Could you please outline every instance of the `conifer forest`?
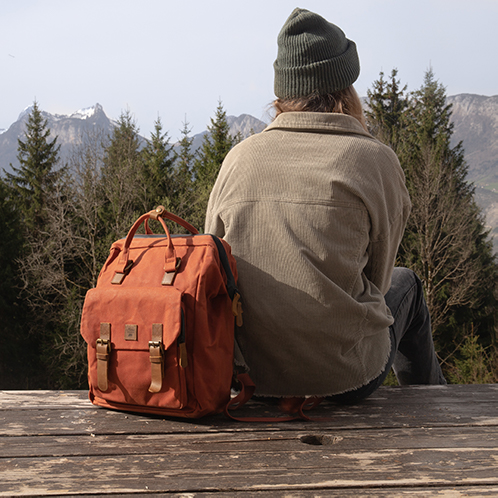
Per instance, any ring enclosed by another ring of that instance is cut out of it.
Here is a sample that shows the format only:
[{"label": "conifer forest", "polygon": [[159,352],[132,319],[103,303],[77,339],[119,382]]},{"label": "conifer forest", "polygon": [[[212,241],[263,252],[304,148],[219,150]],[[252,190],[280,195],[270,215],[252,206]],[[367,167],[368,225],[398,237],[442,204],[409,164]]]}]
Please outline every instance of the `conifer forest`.
[{"label": "conifer forest", "polygon": [[[19,166],[0,175],[0,256],[0,389],[86,389],[86,346],[79,332],[80,315],[86,291],[95,285],[112,243],[125,235],[137,217],[161,204],[202,231],[208,198],[224,157],[241,138],[230,135],[225,111],[221,102],[216,109],[200,148],[194,151],[188,123],[184,123],[180,141],[174,147],[159,118],[154,124],[154,130],[144,146],[130,112],[123,112],[110,136],[98,129],[86,135],[67,161],[62,163],[56,138],[52,137],[38,105],[35,101],[23,136],[18,141]],[[496,335],[498,267],[483,216],[474,200],[474,186],[466,181],[465,143],[452,146],[451,106],[447,104],[444,87],[429,69],[420,88],[411,92],[400,81],[395,68],[389,76],[381,73],[368,92],[364,109],[370,133],[395,151],[403,168],[413,207],[399,251],[397,265],[412,268],[422,279],[432,320],[435,345],[446,378],[452,383],[492,383],[498,381],[498,368]],[[172,223],[172,233],[183,229]],[[152,229],[161,232],[158,224]]]}]

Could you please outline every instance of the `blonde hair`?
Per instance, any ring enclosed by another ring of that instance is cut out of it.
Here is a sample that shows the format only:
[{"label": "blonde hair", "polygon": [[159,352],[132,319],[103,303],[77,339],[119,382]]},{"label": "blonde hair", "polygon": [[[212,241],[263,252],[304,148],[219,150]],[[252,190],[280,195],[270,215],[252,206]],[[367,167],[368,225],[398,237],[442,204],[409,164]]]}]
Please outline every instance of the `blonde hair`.
[{"label": "blonde hair", "polygon": [[344,89],[333,93],[322,95],[316,93],[303,97],[281,99],[277,98],[273,103],[276,118],[280,114],[286,112],[316,112],[339,113],[349,115],[357,119],[365,130],[368,131],[363,112],[361,101],[354,87],[352,85]]}]

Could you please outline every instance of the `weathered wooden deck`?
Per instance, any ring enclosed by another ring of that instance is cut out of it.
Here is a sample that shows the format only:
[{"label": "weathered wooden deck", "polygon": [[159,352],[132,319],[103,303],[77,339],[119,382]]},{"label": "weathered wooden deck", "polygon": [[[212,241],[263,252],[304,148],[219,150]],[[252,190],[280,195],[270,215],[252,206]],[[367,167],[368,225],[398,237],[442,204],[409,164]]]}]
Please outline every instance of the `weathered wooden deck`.
[{"label": "weathered wooden deck", "polygon": [[[81,496],[166,494],[187,497],[226,496],[305,497],[336,496],[498,496],[498,385],[451,386],[382,388],[372,397],[360,405],[342,408],[326,402],[313,412],[321,421],[278,423],[239,423],[228,420],[222,415],[195,421],[173,420],[106,410],[91,406],[84,391],[0,391],[0,496],[46,496],[77,495]],[[261,415],[269,409],[266,405],[253,402],[247,410]]]}]

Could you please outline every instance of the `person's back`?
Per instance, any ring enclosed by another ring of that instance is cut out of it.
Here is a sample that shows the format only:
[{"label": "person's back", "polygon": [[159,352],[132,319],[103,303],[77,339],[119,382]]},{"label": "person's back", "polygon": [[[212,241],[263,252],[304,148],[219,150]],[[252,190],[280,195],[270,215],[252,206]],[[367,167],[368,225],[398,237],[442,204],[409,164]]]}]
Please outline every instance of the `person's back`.
[{"label": "person's back", "polygon": [[409,201],[404,185],[404,176],[392,151],[371,138],[354,118],[339,113],[282,113],[265,131],[243,142],[228,155],[212,195],[206,230],[224,236],[236,256],[240,277],[240,288],[244,301],[244,325],[239,341],[259,392],[266,395],[334,394],[365,383],[381,373],[389,354],[389,326],[392,321],[382,297],[388,289],[395,255],[409,209]]},{"label": "person's back", "polygon": [[[240,288],[244,301],[244,325],[237,339],[259,395],[278,396],[333,395],[360,388],[377,379],[385,370],[393,351],[390,329],[393,319],[384,298],[390,287],[395,258],[409,212],[410,202],[404,183],[404,176],[394,153],[367,133],[361,118],[361,104],[351,85],[358,75],[359,65],[354,44],[335,26],[313,13],[296,8],[279,35],[279,55],[275,64],[275,85],[279,115],[265,131],[242,142],[228,154],[211,195],[206,221],[206,231],[226,238],[237,260]],[[324,96],[319,95],[324,85],[329,92]],[[311,87],[312,95],[301,95]],[[312,57],[311,66],[302,62]],[[321,63],[314,58],[327,59]]]}]

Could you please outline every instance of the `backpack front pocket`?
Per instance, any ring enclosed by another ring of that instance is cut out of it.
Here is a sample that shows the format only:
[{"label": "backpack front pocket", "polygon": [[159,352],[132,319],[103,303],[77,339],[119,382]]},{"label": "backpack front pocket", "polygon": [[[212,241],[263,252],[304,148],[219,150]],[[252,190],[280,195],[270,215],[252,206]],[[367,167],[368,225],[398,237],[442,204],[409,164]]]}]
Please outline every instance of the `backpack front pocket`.
[{"label": "backpack front pocket", "polygon": [[187,402],[186,375],[187,358],[185,342],[185,327],[182,292],[173,287],[149,288],[144,292],[139,288],[117,288],[93,289],[88,292],[82,322],[82,334],[89,345],[89,382],[97,397],[105,399],[109,403],[177,409],[182,409]]}]

